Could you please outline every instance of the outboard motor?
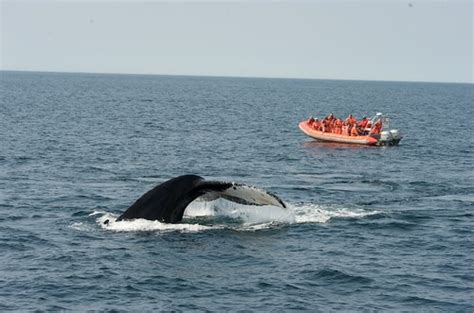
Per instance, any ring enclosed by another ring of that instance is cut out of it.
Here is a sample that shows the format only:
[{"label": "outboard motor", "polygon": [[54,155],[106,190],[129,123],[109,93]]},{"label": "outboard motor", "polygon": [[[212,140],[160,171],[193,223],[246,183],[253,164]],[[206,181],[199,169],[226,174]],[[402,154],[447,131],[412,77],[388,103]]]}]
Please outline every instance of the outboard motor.
[{"label": "outboard motor", "polygon": [[387,142],[392,140],[392,135],[390,131],[382,131],[380,134],[380,141],[383,142]]},{"label": "outboard motor", "polygon": [[401,139],[401,136],[399,130],[395,129],[391,129],[393,130],[390,130],[390,133],[393,139],[393,140],[397,140]]}]

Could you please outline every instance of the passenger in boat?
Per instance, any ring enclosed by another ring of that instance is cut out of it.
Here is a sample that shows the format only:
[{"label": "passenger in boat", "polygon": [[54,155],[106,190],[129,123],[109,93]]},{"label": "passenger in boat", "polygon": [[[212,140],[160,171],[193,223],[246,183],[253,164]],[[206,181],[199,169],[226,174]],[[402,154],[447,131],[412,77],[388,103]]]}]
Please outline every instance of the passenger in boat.
[{"label": "passenger in boat", "polygon": [[346,121],[349,125],[352,117],[351,113],[346,119],[345,121]]},{"label": "passenger in boat", "polygon": [[350,126],[352,126],[356,124],[357,122],[357,121],[353,116],[351,113],[347,118],[346,120]]},{"label": "passenger in boat", "polygon": [[366,129],[370,128],[368,126],[369,122],[370,122],[368,118],[364,116],[357,124],[357,129],[359,133],[359,135],[366,135],[368,134],[368,130]]},{"label": "passenger in boat", "polygon": [[331,127],[330,123],[331,124],[329,119],[325,119],[323,122],[323,132],[327,132],[327,133],[331,132]]},{"label": "passenger in boat", "polygon": [[320,130],[321,126],[321,122],[316,118],[314,121],[312,126],[314,127],[312,128],[318,131]]},{"label": "passenger in boat", "polygon": [[312,127],[315,120],[311,115],[310,118],[308,120],[308,124],[311,128]]},{"label": "passenger in boat", "polygon": [[329,115],[325,117],[323,121],[324,123],[325,128],[325,132],[331,132],[332,121],[334,116],[331,112]]},{"label": "passenger in boat", "polygon": [[358,127],[362,129],[365,129],[366,128],[369,121],[367,117],[363,117],[361,121],[358,123]]},{"label": "passenger in boat", "polygon": [[349,126],[346,121],[344,121],[342,127],[342,135],[349,136]]},{"label": "passenger in boat", "polygon": [[378,120],[374,125],[370,132],[368,133],[371,134],[380,134],[382,127],[382,121],[380,120]]}]

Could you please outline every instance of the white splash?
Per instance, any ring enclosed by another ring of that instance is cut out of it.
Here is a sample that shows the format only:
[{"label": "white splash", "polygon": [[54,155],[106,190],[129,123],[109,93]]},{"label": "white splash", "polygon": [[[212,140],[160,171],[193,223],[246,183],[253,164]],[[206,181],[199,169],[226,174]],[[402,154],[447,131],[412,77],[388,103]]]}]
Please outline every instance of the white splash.
[{"label": "white splash", "polygon": [[303,204],[296,206],[292,206],[293,211],[295,212],[296,218],[295,218],[297,223],[326,223],[330,220],[336,218],[363,218],[367,216],[374,215],[381,213],[381,212],[376,210],[372,211],[367,211],[362,209],[352,208],[341,208],[329,206],[325,206],[312,204]]},{"label": "white splash", "polygon": [[[313,204],[301,204],[295,205],[289,204],[287,209],[271,206],[263,206],[243,205],[220,199],[208,202],[198,201],[192,202],[185,211],[183,223],[177,224],[170,224],[142,219],[137,219],[130,221],[116,221],[118,215],[113,214],[101,211],[95,211],[88,216],[99,216],[96,221],[103,229],[120,232],[138,232],[144,231],[171,232],[175,231],[180,232],[198,232],[217,229],[230,229],[238,231],[255,231],[277,227],[280,225],[285,225],[305,223],[328,223],[331,219],[338,218],[360,218],[381,213],[380,211],[371,211],[355,208],[349,208],[319,205]],[[217,224],[207,225],[192,223],[192,219],[198,219],[203,217],[210,217],[215,220]],[[238,223],[227,223],[220,221],[218,217],[235,220]],[[75,222],[71,227],[79,229],[85,226]],[[108,220],[107,224],[103,223]]]},{"label": "white splash", "polygon": [[92,230],[89,228],[91,228],[88,224],[81,222],[76,222],[68,226],[71,228],[78,231],[88,231]]},{"label": "white splash", "polygon": [[224,217],[239,220],[244,224],[259,224],[271,222],[277,222],[290,224],[295,222],[295,216],[291,210],[273,206],[259,206],[238,204],[222,199],[218,199],[210,202],[194,201],[187,207],[184,216],[186,218],[194,217],[211,216]]},{"label": "white splash", "polygon": [[[162,223],[158,221],[152,221],[144,219],[137,219],[129,221],[115,221],[119,216],[110,213],[106,213],[95,220],[103,229],[121,232],[135,232],[142,231],[147,232],[151,231],[170,232],[174,231],[185,232],[197,232],[212,229],[216,227],[195,224],[172,224]],[[105,222],[108,220],[107,224]]]}]

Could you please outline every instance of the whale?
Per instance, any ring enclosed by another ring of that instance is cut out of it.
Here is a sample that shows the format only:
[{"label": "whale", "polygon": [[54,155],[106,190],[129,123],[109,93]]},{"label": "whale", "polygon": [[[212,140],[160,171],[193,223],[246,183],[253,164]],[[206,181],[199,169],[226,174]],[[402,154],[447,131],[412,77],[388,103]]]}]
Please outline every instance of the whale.
[{"label": "whale", "polygon": [[[158,185],[144,194],[139,198],[122,214],[118,217],[116,221],[121,221],[137,219],[156,220],[163,223],[177,223],[181,222],[187,206],[192,202],[198,198],[204,201],[210,201],[222,198],[232,202],[240,204],[261,206],[266,205],[274,206],[286,209],[286,204],[277,196],[269,192],[259,188],[245,184],[232,182],[207,180],[200,176],[196,175],[182,175],[168,180]],[[107,224],[108,220],[103,223]]]}]

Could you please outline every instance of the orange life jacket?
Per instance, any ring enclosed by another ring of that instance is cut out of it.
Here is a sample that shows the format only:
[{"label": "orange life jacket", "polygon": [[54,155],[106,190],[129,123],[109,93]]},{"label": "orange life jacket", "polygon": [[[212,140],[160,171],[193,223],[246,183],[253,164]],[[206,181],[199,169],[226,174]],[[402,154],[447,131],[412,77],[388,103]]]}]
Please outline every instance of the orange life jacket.
[{"label": "orange life jacket", "polygon": [[318,121],[314,121],[313,126],[313,127],[315,130],[319,130],[321,123]]},{"label": "orange life jacket", "polygon": [[359,122],[359,127],[363,129],[364,127],[365,129],[368,123],[368,119],[364,119]]},{"label": "orange life jacket", "polygon": [[374,127],[373,128],[370,133],[373,134],[379,134],[381,132],[382,126],[382,122],[378,121],[380,122],[375,123]]}]

